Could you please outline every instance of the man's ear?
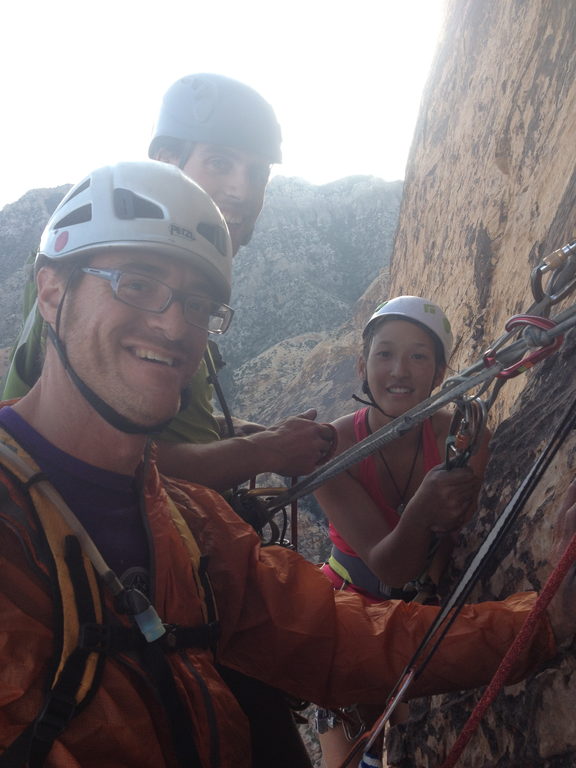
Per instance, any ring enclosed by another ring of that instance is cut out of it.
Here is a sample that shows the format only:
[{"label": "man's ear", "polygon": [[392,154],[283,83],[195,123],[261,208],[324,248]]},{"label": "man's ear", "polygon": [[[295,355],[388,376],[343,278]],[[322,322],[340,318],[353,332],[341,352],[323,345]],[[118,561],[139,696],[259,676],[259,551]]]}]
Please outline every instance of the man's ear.
[{"label": "man's ear", "polygon": [[65,282],[62,278],[55,270],[50,267],[41,267],[38,272],[36,278],[38,297],[38,305],[39,311],[43,319],[49,324],[54,325],[56,321],[57,310],[65,290]]},{"label": "man's ear", "polygon": [[366,362],[364,358],[363,354],[358,356],[357,363],[357,371],[360,377],[364,381],[366,378]]}]

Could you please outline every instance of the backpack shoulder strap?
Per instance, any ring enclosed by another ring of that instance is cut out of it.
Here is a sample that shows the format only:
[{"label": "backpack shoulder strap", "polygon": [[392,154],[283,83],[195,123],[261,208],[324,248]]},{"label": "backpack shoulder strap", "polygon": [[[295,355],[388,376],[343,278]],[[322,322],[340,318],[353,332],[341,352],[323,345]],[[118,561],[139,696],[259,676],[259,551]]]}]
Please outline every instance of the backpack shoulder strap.
[{"label": "backpack shoulder strap", "polygon": [[56,649],[48,688],[42,708],[35,719],[0,756],[0,768],[11,768],[26,764],[33,768],[42,766],[54,742],[67,726],[70,720],[90,699],[98,688],[104,657],[92,649],[84,648],[80,636],[84,624],[101,624],[103,614],[102,601],[93,568],[82,553],[78,540],[70,531],[47,499],[34,491],[34,482],[44,478],[38,467],[6,432],[0,429],[0,518],[33,548],[32,557],[48,575],[55,588],[54,592],[56,627]]}]

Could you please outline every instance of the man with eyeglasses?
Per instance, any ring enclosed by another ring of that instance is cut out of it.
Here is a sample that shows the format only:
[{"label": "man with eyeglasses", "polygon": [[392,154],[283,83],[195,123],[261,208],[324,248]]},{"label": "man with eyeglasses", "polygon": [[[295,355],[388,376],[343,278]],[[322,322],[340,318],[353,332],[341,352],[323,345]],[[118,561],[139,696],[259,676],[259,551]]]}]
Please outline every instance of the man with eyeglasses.
[{"label": "man with eyeglasses", "polygon": [[[166,92],[149,150],[149,157],[178,167],[204,188],[221,209],[230,233],[233,255],[249,241],[262,206],[271,166],[281,161],[281,132],[272,108],[255,90],[237,81],[217,74],[198,74],[180,78]],[[223,491],[262,473],[271,472],[290,477],[307,474],[328,458],[333,448],[333,429],[315,422],[316,411],[312,409],[268,429],[252,424],[239,426],[236,437],[224,440],[219,438],[229,436],[212,413],[212,392],[207,363],[203,358],[183,391],[181,411],[156,435],[159,467],[165,474],[190,480]],[[254,767],[268,765],[270,761],[293,768],[310,764],[303,748],[284,696],[257,681],[251,681],[231,670],[222,670],[250,718],[253,727]],[[4,384],[3,398],[10,399],[23,396],[35,382],[40,372],[46,328],[35,306],[35,288],[27,286],[27,319],[16,346]],[[207,350],[208,363],[213,358]]]},{"label": "man with eyeglasses", "polygon": [[[393,686],[439,609],[392,600],[368,607],[358,595],[337,593],[317,568],[286,547],[262,548],[255,532],[237,517],[218,493],[186,482],[160,478],[149,439],[181,408],[182,390],[202,358],[210,329],[222,331],[228,321],[232,251],[223,217],[206,193],[171,165],[146,161],[101,168],[71,190],[52,216],[43,234],[36,266],[39,311],[49,327],[46,357],[38,383],[18,403],[0,408],[0,731],[0,766],[124,768],[250,768],[251,752],[248,721],[216,668],[216,661],[327,707],[376,702]],[[414,696],[476,686],[486,683],[536,599],[531,592],[501,602],[465,607],[411,691]],[[572,570],[511,672],[518,680],[556,653],[556,645],[575,634],[573,574]],[[575,529],[576,486],[565,503],[565,541]]]}]

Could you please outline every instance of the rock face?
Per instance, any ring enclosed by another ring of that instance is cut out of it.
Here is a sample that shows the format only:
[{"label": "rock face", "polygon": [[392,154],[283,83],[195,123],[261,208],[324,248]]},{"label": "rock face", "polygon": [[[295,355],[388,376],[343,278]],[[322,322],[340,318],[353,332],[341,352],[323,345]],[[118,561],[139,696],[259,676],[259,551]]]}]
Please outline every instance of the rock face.
[{"label": "rock face", "polygon": [[[444,32],[424,96],[407,171],[399,223],[390,269],[384,269],[353,308],[347,322],[304,357],[298,377],[279,385],[276,400],[263,414],[278,417],[310,405],[320,404],[321,418],[331,418],[352,409],[346,399],[355,386],[354,360],[362,327],[376,303],[384,297],[413,292],[439,301],[452,319],[457,343],[452,368],[466,368],[502,333],[505,319],[531,306],[530,273],[543,256],[576,238],[576,163],[573,150],[576,133],[576,5],[551,1],[452,0],[448,5]],[[506,383],[491,413],[494,436],[478,517],[462,534],[444,590],[450,590],[499,515],[576,398],[576,333],[573,329],[560,352],[527,374]],[[576,699],[576,665],[572,646],[525,683],[507,687],[490,709],[458,764],[459,768],[567,768],[576,764],[576,738],[572,720]],[[576,470],[576,436],[574,432],[566,440],[470,597],[474,600],[498,599],[518,590],[540,588],[557,560],[554,544],[561,498]],[[435,768],[441,765],[480,694],[471,692],[419,700],[411,705],[412,721],[401,731],[394,727],[389,738],[389,760],[397,768]],[[552,309],[553,315],[576,300],[576,292]]]},{"label": "rock face", "polygon": [[[571,38],[575,30],[576,14],[573,4],[538,1],[532,3],[458,0],[450,4],[444,34],[427,87],[408,164],[400,224],[395,245],[392,293],[421,292],[434,296],[452,318],[461,344],[453,361],[457,369],[477,357],[486,344],[501,335],[505,319],[531,304],[529,273],[542,257],[574,236],[575,170],[572,148],[576,126],[576,89],[573,76],[576,61]],[[525,382],[519,380],[501,399],[496,414],[502,417]]]},{"label": "rock face", "polygon": [[[549,1],[454,0],[448,7],[444,36],[429,80],[411,152],[391,270],[391,295],[407,292],[431,296],[448,310],[460,343],[453,367],[465,367],[502,332],[505,319],[531,305],[530,271],[544,255],[576,237],[576,164],[573,150],[576,133],[576,5]],[[454,577],[471,557],[576,395],[576,331],[569,333],[561,353],[505,387],[494,411],[495,427],[503,416],[509,417],[496,430],[477,522],[464,531],[454,562]],[[461,768],[572,766],[576,763],[576,738],[573,723],[576,689],[574,654],[568,651],[526,683],[504,689],[458,763]],[[558,525],[559,499],[575,473],[576,438],[573,434],[565,443],[471,598],[481,600],[499,598],[515,590],[541,586],[555,561],[553,534]],[[413,720],[402,737],[393,731],[391,754],[395,766],[427,768],[440,765],[477,699],[476,692],[418,701],[412,705]],[[574,294],[560,306],[575,302]]]}]

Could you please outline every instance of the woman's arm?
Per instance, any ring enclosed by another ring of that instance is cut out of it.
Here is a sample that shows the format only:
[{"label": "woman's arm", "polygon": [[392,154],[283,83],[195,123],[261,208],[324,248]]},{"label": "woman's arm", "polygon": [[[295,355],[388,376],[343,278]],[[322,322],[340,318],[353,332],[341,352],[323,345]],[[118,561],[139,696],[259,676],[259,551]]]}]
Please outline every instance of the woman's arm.
[{"label": "woman's arm", "polygon": [[315,492],[315,496],[330,521],[349,545],[368,566],[382,581],[390,586],[401,587],[408,581],[420,575],[425,566],[432,535],[431,530],[422,525],[412,525],[410,521],[403,525],[399,524],[391,531],[381,512],[360,483],[349,472],[344,472],[326,483]]},{"label": "woman's arm", "polygon": [[[457,529],[467,522],[473,512],[480,482],[470,468],[447,471],[439,467],[427,474],[418,490],[408,504],[396,527],[391,531],[381,511],[361,484],[350,472],[345,472],[330,480],[314,493],[328,518],[344,539],[373,572],[389,586],[402,587],[407,582],[421,575],[426,566],[433,533],[447,533]],[[334,422],[338,435],[339,452],[344,451],[355,442],[352,425],[353,414]]]}]

